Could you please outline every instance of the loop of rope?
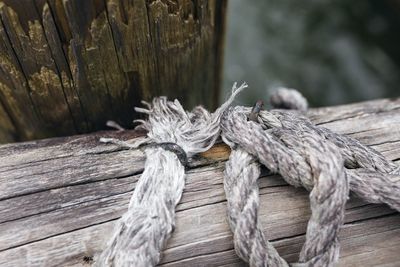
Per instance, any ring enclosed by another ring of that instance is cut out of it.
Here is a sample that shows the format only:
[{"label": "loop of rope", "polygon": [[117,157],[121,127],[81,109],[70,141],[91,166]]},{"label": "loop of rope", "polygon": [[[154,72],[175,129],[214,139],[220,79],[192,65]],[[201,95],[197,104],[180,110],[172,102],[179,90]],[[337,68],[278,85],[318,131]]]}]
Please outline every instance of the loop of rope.
[{"label": "loop of rope", "polygon": [[350,189],[359,196],[368,202],[373,203],[382,203],[387,204],[394,209],[400,211],[400,185],[397,178],[400,177],[400,168],[393,162],[385,158],[382,154],[370,147],[364,145],[357,140],[347,136],[337,134],[326,128],[313,125],[309,119],[293,111],[281,110],[275,110],[271,111],[260,111],[259,120],[265,128],[271,128],[271,133],[279,136],[279,132],[275,129],[280,129],[297,132],[302,131],[306,131],[315,136],[319,136],[321,141],[331,142],[335,145],[345,161],[346,172],[350,178]]},{"label": "loop of rope", "polygon": [[400,211],[400,168],[376,151],[351,138],[337,134],[325,128],[314,125],[300,113],[307,108],[307,102],[296,90],[280,89],[271,99],[273,105],[286,108],[294,108],[299,111],[272,110],[260,112],[261,102],[253,110],[248,121],[249,108],[242,107],[228,108],[234,98],[247,84],[237,88],[234,84],[230,98],[213,114],[201,107],[196,107],[190,112],[185,111],[178,101],[170,102],[165,97],[155,98],[151,104],[143,102],[147,109],[136,107],[136,111],[148,114],[148,121],[140,120],[141,125],[148,133],[146,138],[133,143],[107,138],[100,140],[128,149],[136,148],[148,144],[144,149],[146,157],[145,169],[136,186],[128,208],[119,221],[106,248],[96,261],[96,266],[154,266],[158,263],[161,250],[173,231],[175,222],[175,208],[181,197],[185,182],[185,165],[190,158],[197,153],[208,150],[214,143],[223,131],[222,138],[233,149],[224,173],[224,187],[228,202],[229,224],[234,235],[234,243],[237,254],[252,266],[288,266],[287,262],[282,258],[265,237],[258,220],[259,198],[257,180],[260,173],[258,161],[266,166],[270,171],[280,174],[290,185],[303,187],[310,191],[311,217],[307,226],[306,239],[301,251],[299,262],[291,266],[330,266],[337,261],[339,253],[338,233],[342,224],[349,188],[368,202],[377,203],[384,203]]},{"label": "loop of rope", "polygon": [[[305,243],[301,251],[299,262],[291,266],[331,266],[337,261],[339,254],[338,232],[343,222],[344,213],[349,187],[368,202],[377,203],[384,203],[400,211],[400,176],[394,173],[398,172],[398,167],[376,151],[351,138],[336,134],[325,128],[315,126],[298,112],[292,111],[261,111],[259,115],[260,125],[246,119],[250,109],[242,107],[233,107],[225,112],[221,121],[222,135],[224,141],[231,146],[232,151],[224,173],[224,186],[228,203],[229,224],[234,235],[234,245],[238,256],[253,266],[287,266],[287,264],[265,238],[258,221],[259,202],[257,181],[259,174],[256,158],[271,171],[280,174],[291,185],[302,186],[311,191],[310,196],[310,203],[312,214],[308,224]],[[279,107],[304,107],[304,103],[296,103],[298,96],[297,91],[286,106],[283,102],[285,97],[293,96],[293,91],[285,90],[284,95],[279,91],[280,97],[273,98],[272,103],[279,99]],[[344,167],[358,167],[352,171]]]},{"label": "loop of rope", "polygon": [[[311,191],[310,202],[312,213],[307,229],[306,240],[300,255],[300,262],[309,266],[328,266],[337,260],[339,248],[337,237],[339,229],[343,222],[344,212],[348,194],[348,182],[344,170],[342,158],[332,143],[325,142],[306,132],[293,132],[281,129],[272,129],[278,133],[272,134],[271,130],[264,131],[261,126],[246,119],[241,107],[235,107],[226,112],[221,122],[224,140],[231,144],[235,143],[240,147],[233,150],[231,156],[226,166],[225,180],[230,181],[225,184],[225,188],[229,207],[228,210],[231,228],[234,234],[235,250],[240,251],[238,255],[252,266],[287,266],[284,260],[278,257],[276,253],[262,235],[257,234],[260,230],[257,220],[253,218],[258,212],[258,190],[256,182],[258,175],[246,177],[252,167],[245,160],[234,160],[239,153],[243,156],[245,150],[254,155],[273,172],[280,173],[288,183],[297,186],[303,186]],[[250,193],[242,181],[247,179],[253,180]],[[231,202],[239,202],[236,209],[231,208]],[[250,236],[240,235],[244,233],[255,233]],[[236,196],[231,192],[240,192]]]}]

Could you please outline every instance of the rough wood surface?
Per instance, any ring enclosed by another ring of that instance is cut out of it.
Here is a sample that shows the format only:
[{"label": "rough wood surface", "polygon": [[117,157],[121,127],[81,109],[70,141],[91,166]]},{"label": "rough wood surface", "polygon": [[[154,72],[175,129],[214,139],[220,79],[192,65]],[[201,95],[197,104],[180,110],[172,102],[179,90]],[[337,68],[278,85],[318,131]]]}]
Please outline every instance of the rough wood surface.
[{"label": "rough wood surface", "polygon": [[[116,221],[126,209],[135,184],[143,169],[144,157],[140,150],[119,150],[115,146],[98,143],[99,136],[114,136],[125,139],[142,137],[137,131],[121,132],[100,132],[94,134],[42,140],[0,146],[0,236],[0,266],[83,266],[89,264],[92,256],[102,250]],[[163,254],[160,266],[244,266],[233,251],[232,237],[226,219],[226,204],[222,181],[222,171],[230,150],[220,143],[190,163],[186,186],[181,202],[177,207],[177,222],[176,229]],[[383,205],[368,204],[352,196],[347,206],[344,226],[340,235],[342,245],[340,266],[400,266],[400,214]],[[394,161],[400,161],[400,99],[388,99],[335,107],[313,109],[309,111],[310,119],[337,132],[352,136],[375,148]],[[266,175],[259,180],[261,201],[260,218],[266,235],[284,258],[291,262],[295,261],[302,245],[310,212],[307,192],[287,185],[279,176]]]},{"label": "rough wood surface", "polygon": [[80,133],[102,129],[108,119],[116,120],[123,125],[130,126],[133,118],[133,107],[138,105],[142,99],[149,100],[154,96],[163,95],[180,99],[188,108],[199,102],[212,109],[218,102],[219,77],[222,52],[226,1],[204,0],[195,1],[187,0],[87,0],[0,0],[0,143],[12,140],[23,140]]}]

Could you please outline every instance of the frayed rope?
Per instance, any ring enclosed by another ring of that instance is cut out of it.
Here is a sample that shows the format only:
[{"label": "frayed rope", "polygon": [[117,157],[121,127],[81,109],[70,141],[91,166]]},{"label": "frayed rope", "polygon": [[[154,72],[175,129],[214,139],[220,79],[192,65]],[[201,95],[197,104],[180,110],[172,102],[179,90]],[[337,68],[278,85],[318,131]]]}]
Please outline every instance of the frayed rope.
[{"label": "frayed rope", "polygon": [[165,97],[155,98],[151,104],[143,102],[147,109],[138,108],[134,110],[148,115],[147,121],[140,120],[140,127],[148,131],[147,137],[134,143],[129,143],[115,139],[101,138],[102,142],[112,143],[128,149],[144,146],[146,158],[145,169],[137,184],[131,199],[128,210],[120,219],[105,250],[96,261],[96,266],[154,266],[159,262],[161,250],[173,231],[175,220],[175,207],[180,200],[185,182],[185,161],[198,153],[203,152],[211,148],[222,132],[222,139],[233,148],[224,173],[224,187],[228,203],[228,213],[229,223],[234,236],[235,249],[239,257],[253,266],[288,266],[287,262],[282,258],[265,237],[258,220],[259,201],[257,180],[260,173],[259,162],[275,173],[279,173],[291,185],[304,187],[310,191],[310,202],[312,214],[307,227],[306,240],[301,252],[299,262],[291,266],[330,266],[336,262],[339,256],[338,232],[343,223],[345,206],[348,196],[349,188],[370,203],[385,203],[395,209],[400,210],[400,184],[392,181],[399,175],[399,167],[392,162],[387,160],[378,152],[349,137],[338,135],[325,128],[314,125],[300,113],[308,108],[308,104],[304,97],[295,90],[281,88],[271,98],[272,106],[296,110],[282,110],[262,111],[249,122],[248,117],[251,109],[243,107],[229,107],[237,94],[248,85],[242,84],[238,89],[234,83],[230,98],[218,109],[212,115],[202,107],[196,107],[190,112],[185,111],[178,101],[170,102]]},{"label": "frayed rope", "polygon": [[[220,134],[220,120],[223,113],[233,101],[236,95],[247,86],[244,82],[239,88],[234,84],[231,95],[227,101],[212,114],[199,105],[190,112],[185,111],[178,100],[171,102],[164,97],[155,98],[151,104],[143,102],[147,109],[141,108],[135,108],[136,112],[146,113],[148,117],[147,121],[140,120],[140,128],[147,130],[147,137],[143,140],[132,144],[118,140],[106,138],[101,138],[102,142],[112,143],[125,148],[136,148],[145,144],[153,144],[145,147],[146,160],[143,174],[141,176],[132,195],[128,209],[117,223],[111,239],[106,248],[96,261],[96,266],[154,266],[159,262],[161,250],[173,231],[175,222],[175,207],[180,200],[185,183],[185,168],[180,159],[178,150],[184,150],[185,156],[189,158],[198,153],[206,151],[213,146]],[[167,143],[180,147],[174,151],[163,145]]]}]

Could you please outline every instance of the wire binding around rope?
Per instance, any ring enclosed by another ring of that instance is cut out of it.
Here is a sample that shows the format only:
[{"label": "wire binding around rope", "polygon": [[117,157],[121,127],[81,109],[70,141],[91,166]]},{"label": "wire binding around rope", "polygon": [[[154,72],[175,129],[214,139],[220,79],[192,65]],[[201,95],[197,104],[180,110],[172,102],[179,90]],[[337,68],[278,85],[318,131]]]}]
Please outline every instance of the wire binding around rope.
[{"label": "wire binding around rope", "polygon": [[173,152],[177,157],[183,166],[186,166],[188,162],[188,158],[186,153],[183,149],[182,147],[175,143],[171,142],[165,142],[161,143],[153,143],[146,146],[146,148],[153,147],[159,147],[167,151]]}]

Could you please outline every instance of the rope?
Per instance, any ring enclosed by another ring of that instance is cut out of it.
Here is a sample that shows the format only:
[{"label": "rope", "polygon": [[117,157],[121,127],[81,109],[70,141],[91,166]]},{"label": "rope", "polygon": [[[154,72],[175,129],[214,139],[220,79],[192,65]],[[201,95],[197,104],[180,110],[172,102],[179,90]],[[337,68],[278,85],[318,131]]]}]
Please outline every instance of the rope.
[{"label": "rope", "polygon": [[[231,146],[232,151],[224,173],[224,186],[228,203],[228,212],[229,224],[234,235],[235,249],[239,257],[253,266],[287,266],[287,264],[265,238],[261,230],[258,220],[259,202],[257,180],[260,173],[256,158],[271,171],[280,174],[288,183],[295,186],[302,186],[311,191],[310,196],[310,203],[312,214],[307,227],[306,240],[301,252],[299,262],[293,266],[331,266],[337,261],[339,254],[339,244],[337,236],[343,221],[346,199],[347,201],[349,182],[352,190],[369,202],[378,203],[385,203],[398,210],[400,206],[400,184],[394,180],[398,171],[397,166],[384,158],[381,154],[353,139],[338,135],[325,128],[315,126],[298,112],[292,111],[262,111],[258,119],[261,125],[248,120],[249,108],[235,107],[227,110],[221,120],[222,136],[224,141]],[[279,106],[292,107],[305,107],[298,93],[292,90],[283,89],[278,92],[279,97],[272,97],[272,103],[278,99]],[[354,171],[343,167],[363,167]],[[282,103],[285,97],[291,97],[286,105]]]},{"label": "rope", "polygon": [[150,143],[150,146],[145,147],[146,162],[144,171],[139,180],[130,201],[128,209],[117,223],[111,239],[106,248],[96,261],[96,266],[154,266],[159,262],[161,250],[173,231],[175,220],[175,207],[180,200],[185,182],[185,168],[183,164],[189,158],[196,154],[207,150],[213,145],[220,134],[220,119],[223,113],[233,101],[235,96],[248,85],[242,84],[238,89],[234,83],[230,98],[212,114],[201,107],[197,107],[191,112],[186,112],[177,100],[170,102],[164,97],[155,98],[151,104],[144,102],[148,109],[136,108],[136,111],[148,114],[148,121],[140,120],[140,127],[148,131],[147,138],[139,143],[131,144],[118,140],[102,138],[102,142],[113,143],[121,147],[130,149]]},{"label": "rope", "polygon": [[234,245],[237,255],[252,266],[281,266],[289,266],[279,255],[275,249],[265,238],[258,221],[259,193],[259,189],[257,183],[260,173],[259,165],[255,158],[240,148],[235,148],[230,155],[229,160],[226,164],[224,175],[224,187],[227,199],[228,207],[228,221],[231,229],[234,235]]},{"label": "rope", "polygon": [[357,140],[347,136],[335,133],[326,128],[313,125],[309,119],[296,112],[288,110],[274,110],[270,111],[262,111],[260,114],[260,122],[267,128],[277,128],[290,129],[296,131],[308,131],[320,136],[329,141],[333,142],[338,147],[340,152],[345,160],[345,164],[347,168],[365,168],[385,173],[395,172],[398,168],[396,164],[386,159],[382,154],[370,147],[363,145]]},{"label": "rope", "polygon": [[[132,144],[118,139],[102,138],[101,142],[112,143],[124,149],[144,148],[146,159],[144,171],[137,184],[127,210],[117,223],[111,238],[106,248],[96,261],[96,266],[155,266],[159,261],[162,249],[174,230],[175,220],[175,207],[180,201],[185,183],[185,166],[192,156],[209,149],[221,134],[222,138],[232,149],[224,174],[224,185],[228,206],[228,221],[234,236],[234,246],[239,257],[253,266],[289,266],[265,237],[258,219],[259,195],[257,180],[260,174],[260,163],[275,173],[279,173],[290,185],[303,187],[310,191],[311,216],[307,226],[306,239],[300,254],[299,261],[291,266],[331,266],[338,260],[340,245],[338,239],[338,232],[343,223],[345,207],[350,189],[370,203],[384,203],[400,211],[400,168],[378,152],[351,138],[334,133],[328,129],[314,125],[302,114],[308,107],[307,100],[295,90],[281,88],[271,98],[272,106],[297,110],[286,110],[261,111],[262,102],[258,102],[252,110],[245,107],[229,107],[238,93],[248,85],[242,84],[238,89],[234,83],[231,97],[212,114],[200,106],[189,112],[185,111],[178,101],[170,102],[165,97],[155,98],[151,104],[143,102],[147,108],[136,108],[136,111],[149,115],[147,121],[139,120],[139,126],[148,132],[147,137]],[[111,127],[121,128],[109,123]]]},{"label": "rope", "polygon": [[[321,139],[321,142],[330,142],[334,144],[344,159],[347,175],[351,177],[350,182],[350,189],[366,201],[372,203],[382,203],[387,204],[394,209],[400,211],[400,183],[396,181],[400,174],[399,167],[393,162],[385,158],[382,154],[370,147],[363,145],[359,141],[347,136],[337,134],[326,128],[313,125],[307,118],[293,111],[275,110],[271,111],[261,111],[259,119],[265,128],[272,128],[271,133],[278,137],[281,132],[275,129],[297,132],[306,131]],[[295,150],[297,145],[293,145],[296,140],[285,142]]]},{"label": "rope", "polygon": [[[251,121],[247,121],[246,115],[242,112],[240,106],[229,110],[222,119],[223,139],[232,146],[232,141],[243,149],[256,156],[258,160],[273,172],[280,173],[287,182],[295,186],[303,186],[308,189],[312,189],[310,196],[312,215],[309,222],[306,237],[306,241],[301,253],[300,262],[306,262],[314,266],[327,266],[337,259],[339,247],[337,236],[338,231],[343,222],[344,211],[348,193],[348,184],[343,166],[343,159],[332,144],[320,142],[311,135],[304,132],[294,135],[297,146],[302,149],[304,156],[295,152],[278,140],[268,131],[264,132],[261,126]],[[262,235],[246,236],[237,233],[243,232],[247,233],[260,232],[258,221],[247,219],[253,216],[257,219],[258,209],[258,191],[252,191],[252,195],[248,194],[241,181],[248,172],[250,167],[245,161],[235,160],[237,156],[236,150],[234,147],[225,171],[225,180],[234,180],[225,184],[231,230],[234,234],[235,249],[238,255],[252,266],[286,266],[281,259],[277,260],[275,256],[270,260],[268,251],[272,251],[266,240],[254,240],[262,238]],[[280,132],[282,138],[289,142],[293,133],[285,130],[276,129]],[[241,202],[239,209],[232,209],[230,203]],[[257,248],[258,244],[266,244],[261,250]],[[238,192],[240,197],[233,195],[232,192]],[[229,163],[234,159],[236,164]],[[253,188],[258,186],[254,181]],[[242,249],[246,246],[250,249]],[[240,153],[245,153],[242,149]]]},{"label": "rope", "polygon": [[270,97],[270,102],[273,107],[277,109],[283,109],[298,110],[303,111],[307,110],[308,106],[308,102],[298,91],[293,89],[289,89],[281,87],[276,90]]}]

